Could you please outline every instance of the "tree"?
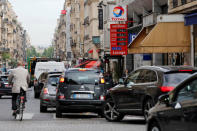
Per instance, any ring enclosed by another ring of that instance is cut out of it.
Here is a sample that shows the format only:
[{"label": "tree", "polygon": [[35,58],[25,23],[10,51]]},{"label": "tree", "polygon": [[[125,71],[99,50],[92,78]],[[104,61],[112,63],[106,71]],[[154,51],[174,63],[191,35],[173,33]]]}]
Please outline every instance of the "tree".
[{"label": "tree", "polygon": [[6,68],[6,64],[7,60],[11,59],[10,58],[10,54],[5,52],[2,54],[2,59],[5,65]]},{"label": "tree", "polygon": [[49,47],[47,48],[46,48],[42,54],[43,58],[44,57],[52,58],[54,53],[54,48],[53,47]]},{"label": "tree", "polygon": [[27,52],[27,56],[28,58],[31,57],[35,57],[33,56],[40,57],[41,56],[40,53],[37,52],[35,48],[35,47],[32,46],[31,48],[27,49],[26,54]]}]

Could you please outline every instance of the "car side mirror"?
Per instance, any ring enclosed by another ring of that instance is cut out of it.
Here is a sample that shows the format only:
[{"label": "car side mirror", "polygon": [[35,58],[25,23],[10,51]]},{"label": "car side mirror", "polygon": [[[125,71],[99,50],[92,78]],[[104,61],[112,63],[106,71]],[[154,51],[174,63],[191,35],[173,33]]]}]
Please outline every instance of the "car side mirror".
[{"label": "car side mirror", "polygon": [[165,95],[161,95],[158,99],[160,103],[163,103],[167,105],[165,106],[169,106],[169,95],[167,94],[163,94]]},{"label": "car side mirror", "polygon": [[99,84],[98,80],[95,80],[95,85],[99,85]]}]

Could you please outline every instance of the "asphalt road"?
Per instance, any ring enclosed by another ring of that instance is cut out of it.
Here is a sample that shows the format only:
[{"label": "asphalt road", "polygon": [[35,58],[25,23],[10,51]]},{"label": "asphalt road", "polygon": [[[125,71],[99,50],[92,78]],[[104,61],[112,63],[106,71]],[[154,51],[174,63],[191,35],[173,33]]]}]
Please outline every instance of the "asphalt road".
[{"label": "asphalt road", "polygon": [[32,89],[29,89],[27,96],[27,100],[28,100],[24,114],[24,120],[21,122],[14,119],[11,114],[12,114],[11,107],[11,97],[7,96],[3,96],[3,97],[0,101],[0,131],[145,131],[146,127],[143,118],[132,116],[126,116],[123,121],[119,122],[107,122],[104,118],[100,118],[95,114],[90,113],[72,114],[64,114],[63,118],[56,118],[55,115],[55,109],[51,109],[46,113],[40,113],[39,108],[39,103],[40,105],[39,99],[34,99]]}]

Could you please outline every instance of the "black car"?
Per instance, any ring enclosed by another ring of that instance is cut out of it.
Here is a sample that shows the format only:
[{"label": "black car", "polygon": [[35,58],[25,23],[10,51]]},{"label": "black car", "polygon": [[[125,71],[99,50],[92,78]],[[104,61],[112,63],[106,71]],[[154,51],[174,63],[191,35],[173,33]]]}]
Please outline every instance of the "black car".
[{"label": "black car", "polygon": [[145,119],[147,119],[149,109],[154,106],[157,102],[160,95],[168,92],[174,89],[176,85],[180,83],[183,80],[192,74],[197,71],[195,68],[191,67],[173,67],[165,66],[161,67],[157,66],[143,66],[134,71],[125,79],[124,84],[120,84],[109,90],[106,97],[106,102],[103,109],[105,118],[109,121],[118,121],[122,120],[125,115],[144,115]]},{"label": "black car", "polygon": [[196,131],[197,129],[197,74],[192,75],[192,76],[185,80],[176,87],[173,91],[168,94],[163,95],[159,97],[159,101],[156,105],[156,106],[151,109],[150,108],[149,114],[147,127],[147,131]]},{"label": "black car", "polygon": [[4,95],[11,95],[12,85],[11,86],[8,82],[8,75],[0,75],[0,98]]},{"label": "black car", "polygon": [[41,91],[40,98],[40,112],[46,112],[47,110],[47,108],[56,107],[56,95],[57,85],[59,81],[59,78],[61,74],[59,73],[55,74],[55,73],[51,74],[48,74],[47,78],[46,79],[46,83],[45,81],[44,86]]},{"label": "black car", "polygon": [[80,69],[72,68],[74,69],[69,69],[65,71],[64,76],[60,77],[59,85],[58,87],[56,101],[56,117],[62,117],[62,113],[79,112],[77,113],[84,112],[94,112],[100,114],[98,115],[102,115],[102,106],[104,102],[105,94],[105,88],[104,84],[105,82],[103,78],[98,70],[90,69],[86,69],[78,68]]}]

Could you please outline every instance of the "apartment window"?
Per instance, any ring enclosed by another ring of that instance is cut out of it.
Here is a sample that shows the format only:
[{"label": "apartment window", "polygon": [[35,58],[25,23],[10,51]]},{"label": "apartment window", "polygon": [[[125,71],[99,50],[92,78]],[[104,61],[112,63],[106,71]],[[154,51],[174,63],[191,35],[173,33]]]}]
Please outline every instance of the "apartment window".
[{"label": "apartment window", "polygon": [[186,4],[187,2],[187,0],[181,0],[182,5]]},{"label": "apartment window", "polygon": [[173,8],[176,8],[178,5],[178,0],[173,0]]}]

